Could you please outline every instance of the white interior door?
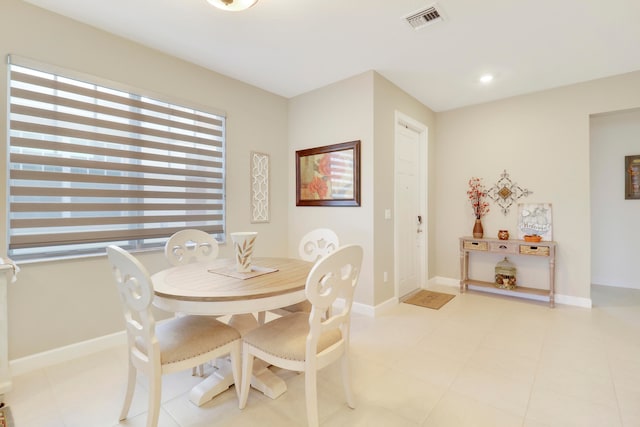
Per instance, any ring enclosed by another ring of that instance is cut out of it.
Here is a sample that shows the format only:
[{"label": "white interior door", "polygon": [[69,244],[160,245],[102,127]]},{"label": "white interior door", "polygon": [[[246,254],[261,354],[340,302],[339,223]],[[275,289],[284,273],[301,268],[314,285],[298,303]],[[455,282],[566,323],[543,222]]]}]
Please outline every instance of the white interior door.
[{"label": "white interior door", "polygon": [[425,183],[426,171],[426,127],[417,123],[412,123],[407,117],[400,117],[396,124],[395,147],[395,270],[396,295],[400,298],[424,286],[426,274],[426,224],[425,219],[426,205]]}]

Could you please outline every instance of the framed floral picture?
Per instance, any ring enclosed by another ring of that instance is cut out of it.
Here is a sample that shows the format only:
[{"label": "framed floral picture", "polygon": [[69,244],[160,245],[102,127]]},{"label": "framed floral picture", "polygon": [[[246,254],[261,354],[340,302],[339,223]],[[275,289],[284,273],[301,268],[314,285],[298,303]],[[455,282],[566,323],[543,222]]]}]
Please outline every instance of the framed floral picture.
[{"label": "framed floral picture", "polygon": [[360,140],[296,151],[296,206],[360,206]]},{"label": "framed floral picture", "polygon": [[625,156],[625,199],[640,199],[640,155],[633,155],[631,156]]}]

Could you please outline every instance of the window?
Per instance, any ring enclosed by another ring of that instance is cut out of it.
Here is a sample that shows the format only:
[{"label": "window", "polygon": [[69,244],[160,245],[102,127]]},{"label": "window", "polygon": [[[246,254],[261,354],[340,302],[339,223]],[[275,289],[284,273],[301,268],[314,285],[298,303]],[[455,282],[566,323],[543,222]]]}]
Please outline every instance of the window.
[{"label": "window", "polygon": [[37,259],[103,253],[106,244],[117,244],[130,250],[160,247],[171,234],[183,228],[198,228],[224,240],[225,226],[224,178],[225,174],[225,117],[101,85],[84,78],[78,79],[43,70],[42,66],[34,66],[27,60],[11,59],[10,69],[9,154],[9,256],[15,259]]}]

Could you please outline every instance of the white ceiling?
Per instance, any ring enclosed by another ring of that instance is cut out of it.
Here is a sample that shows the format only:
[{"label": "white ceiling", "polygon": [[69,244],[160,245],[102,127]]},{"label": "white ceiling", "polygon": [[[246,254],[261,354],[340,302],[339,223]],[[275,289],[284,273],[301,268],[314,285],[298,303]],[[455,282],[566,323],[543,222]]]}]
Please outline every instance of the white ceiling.
[{"label": "white ceiling", "polygon": [[[412,29],[402,18],[435,2],[431,0],[262,0],[245,12],[225,12],[212,7],[204,0],[24,0],[39,6],[235,78],[276,94],[289,98],[369,70],[376,71],[436,112],[618,74],[640,70],[640,0],[440,0],[436,3],[446,19],[419,30]],[[479,75],[487,72],[496,74],[494,82],[489,85],[478,84]]]}]

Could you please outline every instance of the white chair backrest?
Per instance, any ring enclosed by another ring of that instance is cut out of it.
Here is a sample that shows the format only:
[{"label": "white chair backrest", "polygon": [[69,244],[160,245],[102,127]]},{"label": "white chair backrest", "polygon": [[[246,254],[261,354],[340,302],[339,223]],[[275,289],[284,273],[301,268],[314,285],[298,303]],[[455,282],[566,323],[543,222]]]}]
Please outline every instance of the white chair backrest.
[{"label": "white chair backrest", "polygon": [[173,266],[213,259],[217,258],[219,250],[218,244],[214,237],[204,231],[196,229],[186,229],[175,233],[168,240],[165,246],[165,256],[169,262]]},{"label": "white chair backrest", "polygon": [[[308,275],[305,288],[306,297],[313,304],[309,318],[310,329],[307,341],[306,353],[308,362],[309,355],[315,355],[318,341],[323,333],[338,328],[342,334],[341,345],[349,342],[349,332],[350,316],[354,292],[360,274],[363,255],[363,248],[358,245],[347,245],[337,249],[317,262]],[[343,298],[344,306],[339,309],[329,310],[337,298]],[[328,317],[324,319],[328,312]]]},{"label": "white chair backrest", "polygon": [[155,335],[155,321],[151,310],[151,306],[154,295],[150,277],[144,266],[132,255],[118,246],[111,245],[106,248],[109,261],[111,265],[121,300],[124,313],[129,348],[137,366],[151,363],[160,366],[160,348]]},{"label": "white chair backrest", "polygon": [[314,262],[334,251],[339,247],[339,240],[337,235],[333,230],[326,228],[319,228],[309,232],[303,236],[299,244],[299,257],[306,261]]}]

